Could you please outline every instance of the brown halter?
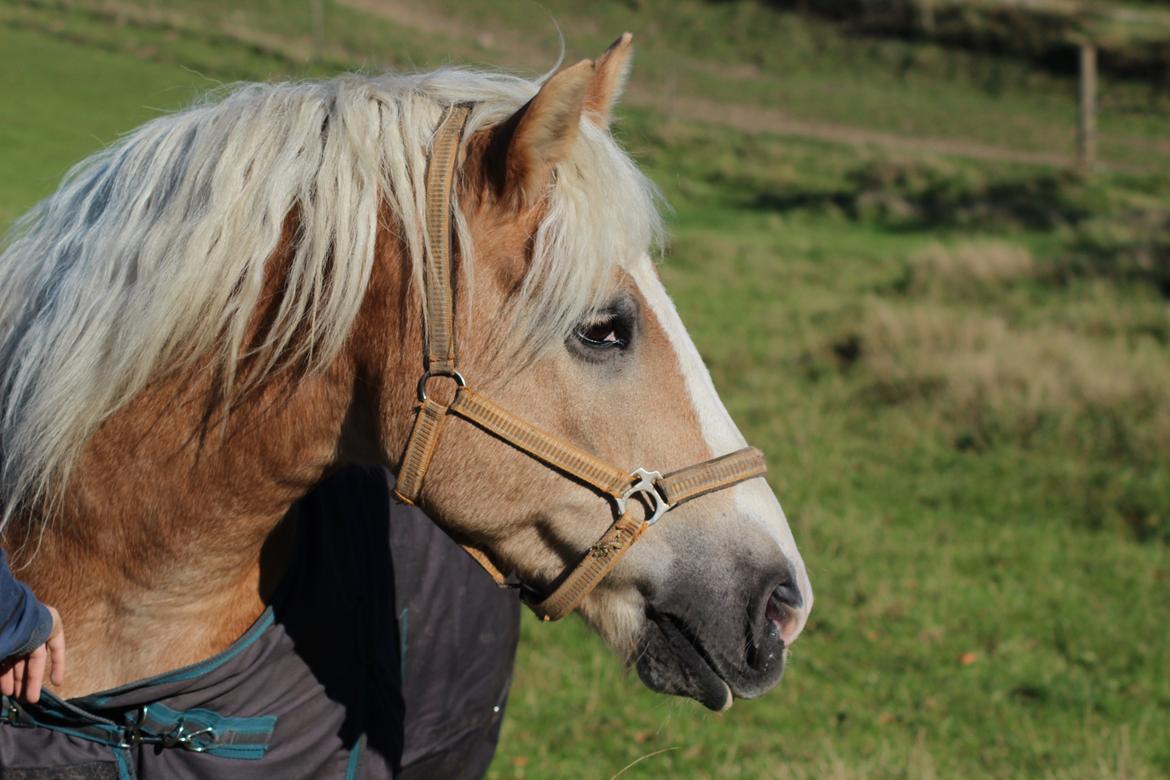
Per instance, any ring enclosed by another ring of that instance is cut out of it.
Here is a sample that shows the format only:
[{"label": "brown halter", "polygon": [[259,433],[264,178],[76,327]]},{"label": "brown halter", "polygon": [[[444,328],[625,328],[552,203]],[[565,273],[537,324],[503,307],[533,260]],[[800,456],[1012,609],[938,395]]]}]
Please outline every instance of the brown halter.
[{"label": "brown halter", "polygon": [[[666,512],[693,498],[763,475],[767,470],[762,453],[751,446],[665,475],[639,468],[629,473],[572,444],[537,429],[469,388],[456,367],[450,256],[451,187],[463,129],[471,109],[467,104],[447,108],[435,133],[426,178],[426,227],[428,241],[423,296],[426,311],[425,370],[418,384],[419,405],[400,468],[395,492],[398,499],[412,505],[418,497],[447,415],[453,413],[553,469],[588,485],[613,501],[617,519],[575,566],[561,575],[552,593],[540,601],[524,598],[543,620],[556,620],[573,611],[611,570],[636,540]],[[428,379],[441,376],[452,379],[458,385],[453,401],[447,407],[430,400],[425,392]],[[501,586],[507,580],[481,550],[464,547]],[[626,511],[631,497],[643,502],[644,512]]]}]

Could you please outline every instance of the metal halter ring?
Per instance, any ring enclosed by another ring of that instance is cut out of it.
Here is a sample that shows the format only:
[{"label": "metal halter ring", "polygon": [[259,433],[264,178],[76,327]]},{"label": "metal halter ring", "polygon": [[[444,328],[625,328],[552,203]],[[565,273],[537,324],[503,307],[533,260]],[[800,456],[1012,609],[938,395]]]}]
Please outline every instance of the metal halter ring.
[{"label": "metal halter ring", "polygon": [[458,387],[462,388],[466,387],[466,381],[462,375],[456,370],[440,370],[432,371],[428,369],[421,376],[417,386],[417,395],[420,403],[427,401],[426,386],[427,381],[433,377],[447,377],[453,379]]},{"label": "metal halter ring", "polygon": [[660,472],[637,468],[630,475],[633,482],[620,497],[614,498],[619,515],[625,515],[628,500],[635,495],[640,497],[649,513],[644,522],[648,526],[654,524],[662,514],[669,510],[671,506],[657,489],[657,483],[662,477]]}]

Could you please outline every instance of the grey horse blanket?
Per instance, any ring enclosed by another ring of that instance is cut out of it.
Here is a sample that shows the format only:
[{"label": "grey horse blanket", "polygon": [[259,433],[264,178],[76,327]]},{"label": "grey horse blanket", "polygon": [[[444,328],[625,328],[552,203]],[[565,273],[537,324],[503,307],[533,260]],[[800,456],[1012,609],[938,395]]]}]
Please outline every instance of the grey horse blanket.
[{"label": "grey horse blanket", "polygon": [[294,508],[299,554],[272,604],[243,636],[223,652],[196,665],[67,702],[47,694],[39,705],[0,701],[0,780],[97,779],[181,780],[275,778],[468,778],[482,776],[493,754],[504,707],[518,632],[518,602],[513,594],[498,590],[476,564],[419,513],[392,504],[383,472],[349,469],[329,479]]}]

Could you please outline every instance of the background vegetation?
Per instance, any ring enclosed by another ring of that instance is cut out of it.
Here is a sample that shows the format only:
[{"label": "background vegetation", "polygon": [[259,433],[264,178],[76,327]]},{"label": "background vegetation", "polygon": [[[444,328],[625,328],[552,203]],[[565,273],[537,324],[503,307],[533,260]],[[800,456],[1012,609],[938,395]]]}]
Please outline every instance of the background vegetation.
[{"label": "background vegetation", "polygon": [[770,0],[777,7],[801,10],[846,23],[851,30],[881,35],[933,41],[976,51],[1016,55],[1044,68],[1072,72],[1076,67],[1075,45],[1092,41],[1102,52],[1102,67],[1120,75],[1146,78],[1163,91],[1170,72],[1170,4],[1162,0],[1117,3],[1110,0]]},{"label": "background vegetation", "polygon": [[880,36],[766,3],[649,0],[496,4],[475,0],[329,0],[311,1],[0,0],[0,225],[52,190],[68,165],[147,119],[226,81],[323,75],[351,68],[426,67],[457,60],[542,73],[558,54],[553,18],[564,32],[569,58],[594,55],[625,28],[636,33],[639,60],[617,131],[672,201],[673,245],[663,273],[730,407],[752,441],[763,447],[818,592],[816,610],[779,691],[720,715],[645,691],[577,621],[551,627],[526,622],[513,698],[492,777],[1137,777],[1170,775],[1170,405],[1170,107],[1157,83],[1105,74],[1101,173],[1087,180],[1067,172],[1075,124],[1075,84],[1067,74],[1010,51],[950,50],[923,36]]}]

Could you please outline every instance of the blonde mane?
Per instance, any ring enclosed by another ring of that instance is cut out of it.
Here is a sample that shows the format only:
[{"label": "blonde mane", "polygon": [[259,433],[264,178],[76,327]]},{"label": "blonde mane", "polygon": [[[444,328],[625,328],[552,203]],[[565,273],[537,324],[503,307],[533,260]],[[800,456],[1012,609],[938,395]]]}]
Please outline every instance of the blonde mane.
[{"label": "blonde mane", "polygon": [[[21,219],[6,238],[0,260],[0,531],[19,509],[40,506],[60,493],[85,443],[101,423],[153,381],[209,355],[216,361],[228,399],[293,360],[319,369],[340,352],[366,293],[379,229],[399,229],[419,285],[424,247],[424,174],[431,135],[445,105],[475,102],[465,134],[506,119],[538,91],[539,82],[506,75],[445,69],[419,75],[345,76],[322,82],[242,85],[188,109],[150,122],[72,169],[58,190]],[[534,262],[511,312],[520,348],[533,354],[559,340],[601,297],[615,267],[632,263],[661,233],[656,191],[605,131],[584,120],[571,156],[558,167],[549,195],[549,211],[534,239]],[[276,318],[262,344],[245,355],[243,345],[264,289],[265,264],[278,247],[287,216],[295,210],[300,226]],[[469,270],[474,247],[457,206],[455,223]],[[398,216],[396,227],[378,224],[383,203]],[[243,357],[250,358],[246,376],[238,370]]]}]

